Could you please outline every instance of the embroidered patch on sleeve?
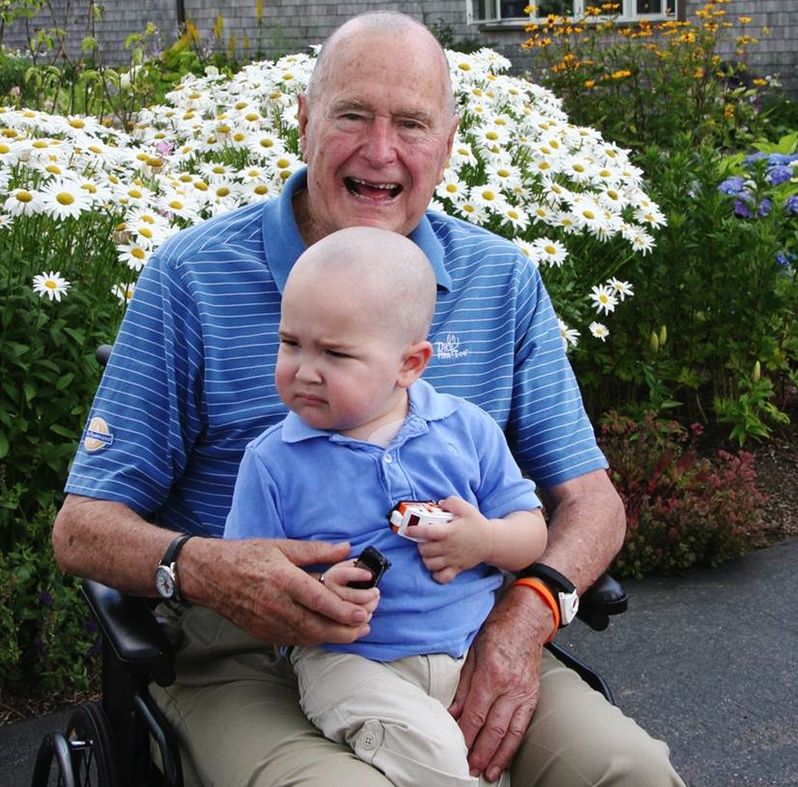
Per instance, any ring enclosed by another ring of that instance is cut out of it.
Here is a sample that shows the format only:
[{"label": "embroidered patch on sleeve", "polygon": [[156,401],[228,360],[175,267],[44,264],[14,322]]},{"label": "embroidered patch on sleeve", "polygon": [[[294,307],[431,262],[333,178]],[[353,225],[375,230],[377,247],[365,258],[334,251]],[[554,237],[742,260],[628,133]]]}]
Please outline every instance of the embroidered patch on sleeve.
[{"label": "embroidered patch on sleeve", "polygon": [[84,447],[87,452],[96,452],[113,443],[114,437],[104,419],[100,417],[93,417],[86,428],[83,443]]}]

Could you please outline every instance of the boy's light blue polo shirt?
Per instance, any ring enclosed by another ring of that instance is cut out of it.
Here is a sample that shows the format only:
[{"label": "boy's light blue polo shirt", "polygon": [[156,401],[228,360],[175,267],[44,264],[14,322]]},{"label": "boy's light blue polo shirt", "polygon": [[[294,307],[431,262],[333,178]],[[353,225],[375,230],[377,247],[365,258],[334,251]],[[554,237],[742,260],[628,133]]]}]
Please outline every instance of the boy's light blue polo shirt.
[{"label": "boy's light blue polo shirt", "polygon": [[387,448],[307,426],[294,412],[248,446],[242,463],[224,536],[228,538],[268,537],[352,543],[353,558],[369,545],[377,547],[393,563],[380,584],[381,600],[371,624],[371,633],[352,645],[326,646],[333,650],[355,652],[372,659],[392,660],[415,654],[446,653],[456,658],[463,655],[495,603],[495,593],[502,583],[501,571],[482,565],[463,572],[446,585],[435,582],[419,556],[417,544],[394,533],[388,522],[387,513],[401,500],[439,500],[454,494],[473,504],[488,518],[501,518],[512,512],[540,508],[532,482],[523,478],[506,444],[502,430],[490,416],[467,401],[438,392],[421,379],[410,388],[410,412],[402,428]]}]

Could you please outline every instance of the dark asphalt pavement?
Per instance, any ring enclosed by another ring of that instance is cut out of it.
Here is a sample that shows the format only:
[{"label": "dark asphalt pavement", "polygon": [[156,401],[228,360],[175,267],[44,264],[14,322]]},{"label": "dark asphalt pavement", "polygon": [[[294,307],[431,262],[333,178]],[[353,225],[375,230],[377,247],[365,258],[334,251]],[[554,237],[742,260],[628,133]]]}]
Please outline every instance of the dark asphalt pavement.
[{"label": "dark asphalt pavement", "polygon": [[[558,640],[601,672],[614,691],[618,705],[651,733],[669,742],[674,763],[690,787],[787,787],[798,782],[798,537],[715,569],[692,572],[683,577],[652,578],[624,583],[630,598],[629,611],[615,619],[608,630],[598,634],[579,624],[560,634]],[[40,738],[48,731],[65,727],[70,710],[47,717],[0,727],[0,787],[27,787]]]}]

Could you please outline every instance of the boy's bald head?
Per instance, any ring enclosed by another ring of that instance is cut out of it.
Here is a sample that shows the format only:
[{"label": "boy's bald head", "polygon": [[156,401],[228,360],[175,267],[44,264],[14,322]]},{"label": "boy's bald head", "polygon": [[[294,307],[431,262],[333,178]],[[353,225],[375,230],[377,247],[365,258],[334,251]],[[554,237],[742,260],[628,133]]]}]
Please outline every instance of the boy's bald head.
[{"label": "boy's bald head", "polygon": [[394,329],[403,340],[409,343],[426,340],[435,307],[437,288],[435,276],[428,258],[416,244],[404,236],[390,231],[372,227],[351,227],[330,234],[308,248],[295,263],[286,285],[285,296],[291,296],[290,289],[300,284],[323,287],[326,277],[334,277],[337,283],[345,280],[351,288],[350,292],[361,308],[373,310],[375,319],[379,319],[387,330]]}]

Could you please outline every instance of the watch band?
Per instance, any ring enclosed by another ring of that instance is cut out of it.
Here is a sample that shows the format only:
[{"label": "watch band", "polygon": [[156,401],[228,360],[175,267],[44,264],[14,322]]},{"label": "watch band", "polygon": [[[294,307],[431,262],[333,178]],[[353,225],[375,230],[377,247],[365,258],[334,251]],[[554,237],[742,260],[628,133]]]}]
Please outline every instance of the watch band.
[{"label": "watch band", "polygon": [[171,541],[160,562],[159,565],[171,566],[176,560],[181,549],[188,540],[195,536],[192,534],[183,534],[179,535]]},{"label": "watch band", "polygon": [[176,567],[176,561],[181,550],[187,541],[195,536],[192,534],[180,534],[171,541],[156,570],[156,588],[161,596],[169,603],[176,604],[182,602],[178,573]]},{"label": "watch band", "polygon": [[533,563],[518,574],[518,578],[532,577],[536,577],[542,580],[551,586],[559,592],[570,593],[576,589],[574,584],[561,573],[546,564],[540,563]]},{"label": "watch band", "polygon": [[518,579],[534,578],[543,582],[551,591],[558,602],[560,610],[559,628],[563,628],[569,625],[575,617],[579,607],[579,596],[575,586],[568,578],[548,565],[541,563],[535,563],[519,572]]}]

